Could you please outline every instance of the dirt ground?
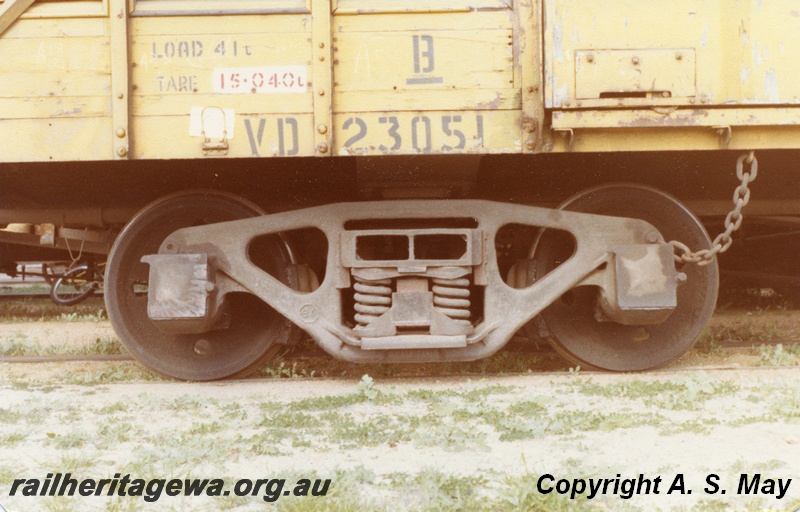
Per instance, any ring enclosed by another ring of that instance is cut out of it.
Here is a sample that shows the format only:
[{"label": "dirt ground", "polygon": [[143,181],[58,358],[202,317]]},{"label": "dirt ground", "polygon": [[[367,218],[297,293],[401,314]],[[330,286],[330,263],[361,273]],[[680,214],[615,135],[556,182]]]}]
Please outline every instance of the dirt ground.
[{"label": "dirt ground", "polygon": [[[778,367],[767,365],[775,350],[758,347],[772,336],[790,341],[800,323],[800,314],[789,311],[718,314],[703,345],[665,369],[632,375],[569,370],[569,364],[545,366],[510,376],[496,373],[437,376],[430,368],[422,378],[398,370],[393,377],[378,377],[376,368],[350,367],[342,378],[304,378],[296,371],[283,373],[284,378],[262,378],[216,383],[180,383],[155,379],[135,362],[0,363],[0,502],[9,510],[264,510],[406,510],[797,510],[800,506],[800,371],[794,356]],[[9,496],[14,479],[42,478],[56,472],[69,472],[82,478],[111,478],[116,472],[134,478],[226,478],[227,489],[239,478],[331,478],[333,493],[323,498],[284,498],[268,505],[261,497],[162,497],[152,504],[136,497],[47,497]],[[61,346],[90,345],[115,336],[106,321],[0,323],[0,340]],[[588,500],[536,489],[540,476],[550,474],[552,487],[559,481],[610,479],[607,491]],[[661,478],[660,491],[623,498],[613,491],[614,480]],[[759,475],[758,493],[739,493],[743,474],[749,484]],[[681,474],[685,488],[666,492]],[[778,499],[778,487],[789,482],[785,493]],[[722,346],[732,339],[739,347]]]}]

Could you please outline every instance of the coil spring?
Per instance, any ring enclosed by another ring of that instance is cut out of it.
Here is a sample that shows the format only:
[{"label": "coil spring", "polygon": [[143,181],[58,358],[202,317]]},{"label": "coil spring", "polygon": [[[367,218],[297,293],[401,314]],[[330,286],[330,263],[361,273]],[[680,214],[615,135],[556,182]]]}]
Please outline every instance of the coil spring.
[{"label": "coil spring", "polygon": [[448,279],[440,278],[432,278],[433,303],[437,310],[454,320],[460,323],[471,323],[470,319],[471,315],[470,310],[470,292],[469,287],[471,281],[467,278]]},{"label": "coil spring", "polygon": [[356,292],[354,295],[356,312],[355,319],[359,326],[366,326],[380,316],[387,312],[391,307],[392,282],[391,279],[387,279],[371,281],[365,281],[357,277],[353,277],[356,281],[354,288]]}]

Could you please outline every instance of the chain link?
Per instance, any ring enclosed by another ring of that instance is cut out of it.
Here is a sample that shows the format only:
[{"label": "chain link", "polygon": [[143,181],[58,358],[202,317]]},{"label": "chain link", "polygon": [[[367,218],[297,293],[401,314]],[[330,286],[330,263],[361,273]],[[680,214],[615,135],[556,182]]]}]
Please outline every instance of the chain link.
[{"label": "chain link", "polygon": [[[713,261],[716,255],[725,252],[733,243],[732,233],[739,229],[743,220],[742,209],[749,203],[751,192],[748,185],[757,178],[758,168],[758,163],[753,151],[748,154],[741,155],[738,159],[736,165],[736,174],[741,183],[735,190],[733,197],[734,208],[727,215],[724,224],[726,229],[715,238],[710,249],[705,249],[694,252],[686,245],[678,241],[669,242],[676,250],[675,258],[677,262],[694,263],[700,266],[707,265]],[[744,166],[745,160],[750,166],[749,172],[744,172]]]}]

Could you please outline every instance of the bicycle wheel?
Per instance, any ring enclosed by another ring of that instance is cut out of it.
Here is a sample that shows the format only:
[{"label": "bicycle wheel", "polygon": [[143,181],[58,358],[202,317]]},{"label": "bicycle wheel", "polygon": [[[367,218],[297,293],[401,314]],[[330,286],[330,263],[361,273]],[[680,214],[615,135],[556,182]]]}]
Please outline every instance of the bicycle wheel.
[{"label": "bicycle wheel", "polygon": [[56,280],[52,286],[50,294],[52,300],[55,304],[67,306],[77,304],[92,295],[98,286],[87,265],[80,265],[69,270]]}]

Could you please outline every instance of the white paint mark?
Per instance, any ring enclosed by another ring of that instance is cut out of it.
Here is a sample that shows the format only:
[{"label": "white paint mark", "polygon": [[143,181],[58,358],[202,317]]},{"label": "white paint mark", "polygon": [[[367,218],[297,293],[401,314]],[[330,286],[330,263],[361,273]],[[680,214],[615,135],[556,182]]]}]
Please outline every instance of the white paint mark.
[{"label": "white paint mark", "polygon": [[743,64],[742,64],[740,68],[740,84],[744,84],[750,81],[751,76],[750,69]]},{"label": "white paint mark", "polygon": [[190,113],[190,127],[189,132],[190,136],[220,139],[224,137],[230,139],[234,139],[235,119],[235,110],[210,106],[206,107],[198,106],[192,106]]},{"label": "white paint mark", "polygon": [[777,74],[774,68],[768,71],[764,76],[764,94],[767,101],[774,103],[778,103],[780,99]]},{"label": "white paint mark", "polygon": [[[660,255],[657,247],[649,246],[645,256],[638,260],[622,258],[622,264],[630,278],[630,287],[626,292],[629,296],[642,297],[662,293],[667,287],[667,276],[664,271]],[[663,269],[661,272],[652,271],[657,268]]]}]

